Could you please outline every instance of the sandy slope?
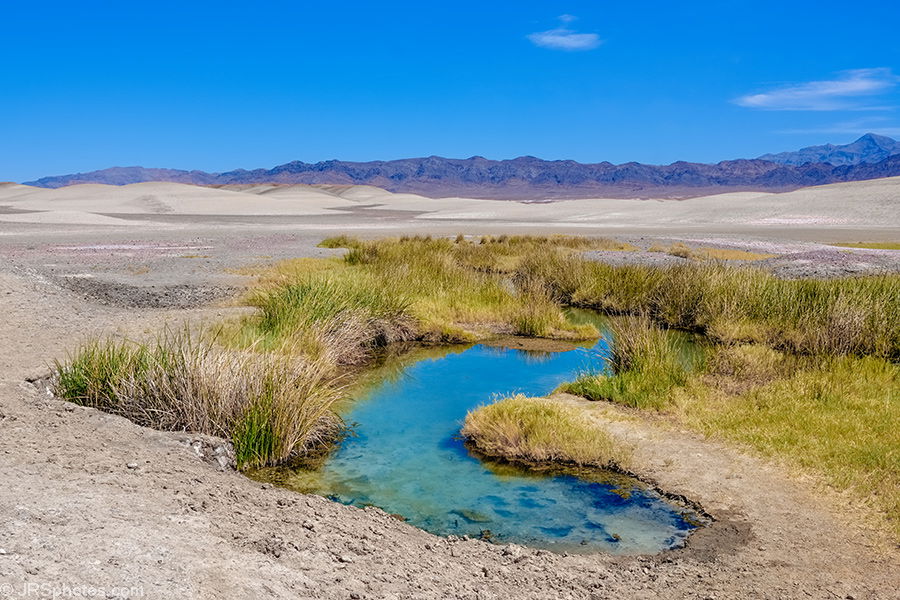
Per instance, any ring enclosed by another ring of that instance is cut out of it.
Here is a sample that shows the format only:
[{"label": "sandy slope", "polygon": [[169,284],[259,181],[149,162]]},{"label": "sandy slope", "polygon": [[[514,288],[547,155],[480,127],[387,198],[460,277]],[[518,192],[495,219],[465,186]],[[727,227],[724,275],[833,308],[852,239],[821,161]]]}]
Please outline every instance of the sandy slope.
[{"label": "sandy slope", "polygon": [[487,221],[541,225],[551,223],[579,228],[601,227],[622,228],[698,227],[739,229],[794,228],[873,228],[897,227],[900,222],[900,177],[808,188],[782,194],[739,192],[682,200],[629,200],[600,198],[539,203],[458,198],[431,199],[411,194],[395,194],[370,186],[284,186],[264,185],[224,188],[210,188],[172,183],[143,183],[124,186],[85,184],[50,190],[16,185],[0,186],[0,205],[23,212],[0,211],[0,221],[43,223],[64,222],[71,217],[75,223],[109,224],[101,219],[92,219],[88,215],[294,216],[337,215],[349,211],[378,220],[387,211],[406,214],[419,222],[460,222]]}]

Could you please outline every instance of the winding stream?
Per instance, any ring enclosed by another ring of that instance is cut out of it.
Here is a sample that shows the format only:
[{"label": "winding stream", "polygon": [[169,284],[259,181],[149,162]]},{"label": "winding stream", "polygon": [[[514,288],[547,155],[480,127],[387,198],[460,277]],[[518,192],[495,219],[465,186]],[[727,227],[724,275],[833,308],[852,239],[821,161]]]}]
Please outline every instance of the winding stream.
[{"label": "winding stream", "polygon": [[360,506],[375,505],[437,535],[480,536],[499,542],[512,542],[563,551],[602,551],[614,553],[650,553],[679,546],[700,521],[692,511],[676,506],[637,480],[610,473],[537,472],[481,460],[471,455],[457,436],[467,411],[490,400],[494,394],[520,393],[543,396],[597,360],[595,353],[586,348],[540,353],[483,345],[420,350],[377,370],[374,382],[363,388],[341,413],[354,430],[316,471],[296,471],[280,477],[279,483],[299,491],[317,493],[343,503]]}]

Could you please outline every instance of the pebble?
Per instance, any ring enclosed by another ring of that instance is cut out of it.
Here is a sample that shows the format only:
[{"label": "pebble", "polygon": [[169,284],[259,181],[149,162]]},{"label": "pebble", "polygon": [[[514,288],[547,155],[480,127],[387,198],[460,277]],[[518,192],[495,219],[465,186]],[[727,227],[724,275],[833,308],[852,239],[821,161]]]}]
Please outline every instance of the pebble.
[{"label": "pebble", "polygon": [[4,548],[0,548],[0,555],[6,555],[7,553],[7,552]]},{"label": "pebble", "polygon": [[341,555],[337,558],[339,562],[344,563],[352,563],[353,559],[350,555],[344,554],[345,555]]},{"label": "pebble", "polygon": [[128,462],[126,466],[128,469],[132,469],[133,470],[138,468],[139,467],[138,463],[134,462]]}]

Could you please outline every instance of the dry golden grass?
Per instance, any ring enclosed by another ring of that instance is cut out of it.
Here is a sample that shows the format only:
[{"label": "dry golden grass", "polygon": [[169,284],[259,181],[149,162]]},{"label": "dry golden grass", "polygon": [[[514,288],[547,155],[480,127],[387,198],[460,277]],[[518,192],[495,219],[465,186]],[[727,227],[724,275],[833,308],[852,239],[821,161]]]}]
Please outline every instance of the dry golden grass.
[{"label": "dry golden grass", "polygon": [[700,247],[695,250],[703,259],[714,260],[758,261],[774,257],[778,255],[767,253],[760,253],[734,249],[708,248]]},{"label": "dry golden grass", "polygon": [[729,249],[698,246],[700,247],[692,247],[680,242],[671,245],[667,250],[659,245],[651,246],[647,251],[654,252],[666,252],[673,256],[699,261],[723,261],[727,260],[738,261],[757,261],[778,256],[774,254],[753,252],[735,249]]},{"label": "dry golden grass", "polygon": [[99,339],[83,346],[64,363],[56,363],[54,371],[54,391],[58,397],[125,417],[140,425],[165,430],[183,430],[228,438],[233,441],[238,465],[242,467],[282,463],[332,439],[341,427],[340,419],[330,409],[341,393],[328,364],[268,354],[227,350],[188,332],[166,332],[150,345]]},{"label": "dry golden grass", "polygon": [[853,242],[851,243],[837,243],[832,245],[839,247],[854,248],[869,249],[900,250],[900,242]]}]

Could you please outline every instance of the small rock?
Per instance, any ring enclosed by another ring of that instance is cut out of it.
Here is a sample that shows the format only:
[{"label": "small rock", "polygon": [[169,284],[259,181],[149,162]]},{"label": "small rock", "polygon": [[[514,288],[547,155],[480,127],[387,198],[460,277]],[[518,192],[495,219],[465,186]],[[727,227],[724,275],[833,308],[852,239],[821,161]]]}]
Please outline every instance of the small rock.
[{"label": "small rock", "polygon": [[128,469],[132,469],[133,470],[138,468],[139,467],[138,463],[134,462],[128,462],[126,466]]},{"label": "small rock", "polygon": [[345,563],[353,563],[353,559],[350,555],[344,554],[337,557],[338,562]]},{"label": "small rock", "polygon": [[307,520],[302,523],[302,527],[308,530],[313,531],[315,530],[315,524],[311,521]]},{"label": "small rock", "polygon": [[0,555],[6,555],[7,553],[7,552],[4,548],[0,548]]},{"label": "small rock", "polygon": [[349,596],[351,600],[359,600],[361,599],[361,595],[357,593],[351,593],[350,596]]}]

